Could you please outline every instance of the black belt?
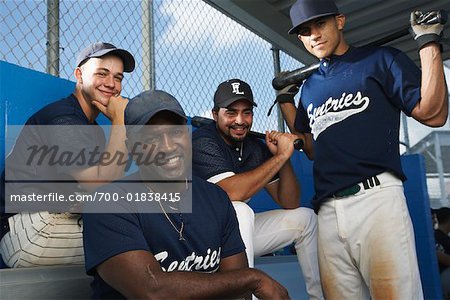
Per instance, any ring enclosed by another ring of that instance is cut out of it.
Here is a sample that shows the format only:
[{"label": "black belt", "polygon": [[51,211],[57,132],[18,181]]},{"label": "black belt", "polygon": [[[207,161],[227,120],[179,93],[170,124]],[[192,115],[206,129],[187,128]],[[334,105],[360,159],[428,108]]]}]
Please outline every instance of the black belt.
[{"label": "black belt", "polygon": [[[334,193],[331,197],[336,198],[346,197],[349,196],[354,195],[360,191],[361,189],[360,183],[359,183],[352,186]],[[364,180],[361,182],[363,186],[364,190],[367,190],[380,185],[380,181],[377,176],[374,176]]]}]

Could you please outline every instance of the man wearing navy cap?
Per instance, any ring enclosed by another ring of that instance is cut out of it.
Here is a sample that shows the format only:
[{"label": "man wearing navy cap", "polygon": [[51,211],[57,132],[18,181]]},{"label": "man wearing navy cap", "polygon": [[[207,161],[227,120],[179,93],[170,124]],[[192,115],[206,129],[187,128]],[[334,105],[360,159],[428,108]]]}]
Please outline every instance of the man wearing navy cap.
[{"label": "man wearing navy cap", "polygon": [[[84,213],[84,242],[87,273],[94,276],[93,287],[93,299],[212,299],[249,298],[252,293],[263,299],[289,299],[288,293],[280,284],[259,270],[248,268],[244,245],[240,236],[235,212],[225,192],[215,185],[190,175],[191,163],[191,141],[185,114],[177,100],[165,91],[145,91],[131,100],[125,111],[125,121],[128,147],[138,167],[137,172],[101,188],[96,193],[118,196],[118,205],[127,212],[93,213]],[[161,160],[142,160],[149,153]],[[109,209],[109,205],[105,203],[104,208]]]},{"label": "man wearing navy cap", "polygon": [[290,130],[304,140],[304,150],[310,159],[314,159],[313,169],[315,192],[313,203],[318,214],[318,246],[320,273],[326,299],[422,299],[423,295],[416,254],[413,228],[407,207],[402,182],[406,179],[400,163],[399,146],[400,111],[428,126],[437,127],[445,124],[448,113],[448,94],[445,81],[439,43],[443,28],[443,24],[421,25],[419,21],[423,16],[422,12],[413,12],[410,17],[411,28],[418,45],[423,72],[402,52],[390,47],[354,47],[347,44],[343,32],[346,20],[332,0],[299,0],[291,7],[290,14],[293,27],[289,30],[289,34],[296,34],[306,49],[320,60],[320,67],[303,82],[298,109],[294,105],[294,97],[299,87],[294,85],[283,88],[280,99],[282,111]]},{"label": "man wearing navy cap", "polygon": [[[10,201],[11,195],[29,195],[42,196],[66,193],[78,193],[92,190],[105,183],[121,177],[127,164],[119,164],[114,158],[106,164],[100,163],[98,156],[91,160],[86,159],[90,153],[126,153],[123,113],[128,100],[120,97],[124,72],[132,72],[135,67],[135,60],[130,53],[111,44],[99,42],[90,45],[81,51],[76,58],[76,67],[74,71],[76,82],[75,92],[67,97],[44,107],[28,119],[11,153],[6,159],[4,177],[2,181],[6,179],[4,200],[2,198],[2,211],[6,201]],[[2,239],[0,245],[2,258],[9,267],[21,267],[64,264],[83,264],[82,231],[79,215],[59,211],[53,212],[56,202],[35,202],[39,205],[33,213],[29,208],[2,215]],[[51,147],[50,149],[60,149],[54,155],[61,158],[54,163],[36,159],[28,150],[36,146]],[[109,142],[106,143],[104,133],[95,120],[101,112],[112,122]],[[76,161],[63,160],[64,154],[76,157]],[[33,183],[36,179],[42,181]]]},{"label": "man wearing navy cap", "polygon": [[[290,159],[294,151],[293,141],[297,139],[295,135],[275,131],[267,132],[265,143],[249,134],[253,120],[253,107],[256,106],[250,86],[244,80],[232,79],[221,83],[215,92],[212,112],[215,122],[196,130],[193,134],[193,174],[218,185],[227,192],[237,213],[241,235],[245,243],[249,265],[253,266],[253,257],[268,254],[293,244],[299,261],[310,299],[323,299],[319,275],[319,269],[317,259],[317,217],[310,208],[300,207],[300,188],[291,164]],[[254,213],[246,202],[264,188],[281,209],[258,213]]]}]

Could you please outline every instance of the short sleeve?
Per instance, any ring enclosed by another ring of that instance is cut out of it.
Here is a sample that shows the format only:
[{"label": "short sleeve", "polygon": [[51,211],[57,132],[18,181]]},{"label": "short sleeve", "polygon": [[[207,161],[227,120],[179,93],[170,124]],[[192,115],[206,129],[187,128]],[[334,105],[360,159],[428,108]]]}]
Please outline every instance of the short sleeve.
[{"label": "short sleeve", "polygon": [[86,125],[85,121],[76,116],[70,115],[65,116],[61,116],[53,120],[49,125],[54,126],[45,126],[43,130],[46,137],[45,139],[49,146],[57,145],[61,157],[65,152],[64,161],[68,163],[55,164],[59,173],[68,173],[74,169],[81,169],[90,167],[97,164],[100,159],[100,155],[104,150],[106,141],[102,128],[96,124]]},{"label": "short sleeve", "polygon": [[[91,275],[95,274],[95,268],[100,264],[112,257],[128,251],[139,250],[151,251],[147,243],[140,225],[138,214],[128,213],[83,213],[83,234],[85,257],[85,267],[88,274]],[[112,193],[112,189],[99,189],[99,191]]]},{"label": "short sleeve", "polygon": [[385,77],[386,82],[383,86],[386,92],[393,103],[397,107],[407,115],[410,116],[413,109],[421,97],[420,91],[421,83],[421,71],[407,55],[402,52],[398,52],[393,58],[392,62],[389,67],[388,73]]},{"label": "short sleeve", "polygon": [[201,136],[193,139],[193,173],[197,176],[206,180],[216,175],[228,172],[233,172],[232,166],[232,162],[228,160],[225,152],[221,148],[219,144],[211,137]]},{"label": "short sleeve", "polygon": [[311,129],[309,125],[309,120],[305,109],[304,109],[302,101],[300,100],[298,105],[295,119],[294,124],[295,129],[302,133],[310,133]]}]

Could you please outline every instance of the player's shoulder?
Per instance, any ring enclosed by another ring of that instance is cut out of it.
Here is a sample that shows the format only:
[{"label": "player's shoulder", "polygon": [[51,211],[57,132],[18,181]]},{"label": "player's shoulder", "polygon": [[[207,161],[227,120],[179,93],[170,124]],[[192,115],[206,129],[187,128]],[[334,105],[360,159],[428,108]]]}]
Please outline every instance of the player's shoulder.
[{"label": "player's shoulder", "polygon": [[75,96],[72,94],[67,97],[60,99],[45,106],[31,116],[27,122],[27,124],[34,125],[82,125],[87,124],[87,119],[82,110]]}]

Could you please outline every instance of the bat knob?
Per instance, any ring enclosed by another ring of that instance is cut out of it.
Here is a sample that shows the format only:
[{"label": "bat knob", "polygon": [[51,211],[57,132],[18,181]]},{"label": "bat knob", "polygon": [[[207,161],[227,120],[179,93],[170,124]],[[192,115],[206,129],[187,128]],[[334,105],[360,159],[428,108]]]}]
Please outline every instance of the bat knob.
[{"label": "bat knob", "polygon": [[294,148],[297,150],[301,150],[303,148],[304,144],[303,140],[301,139],[296,139],[293,144],[294,144]]}]

